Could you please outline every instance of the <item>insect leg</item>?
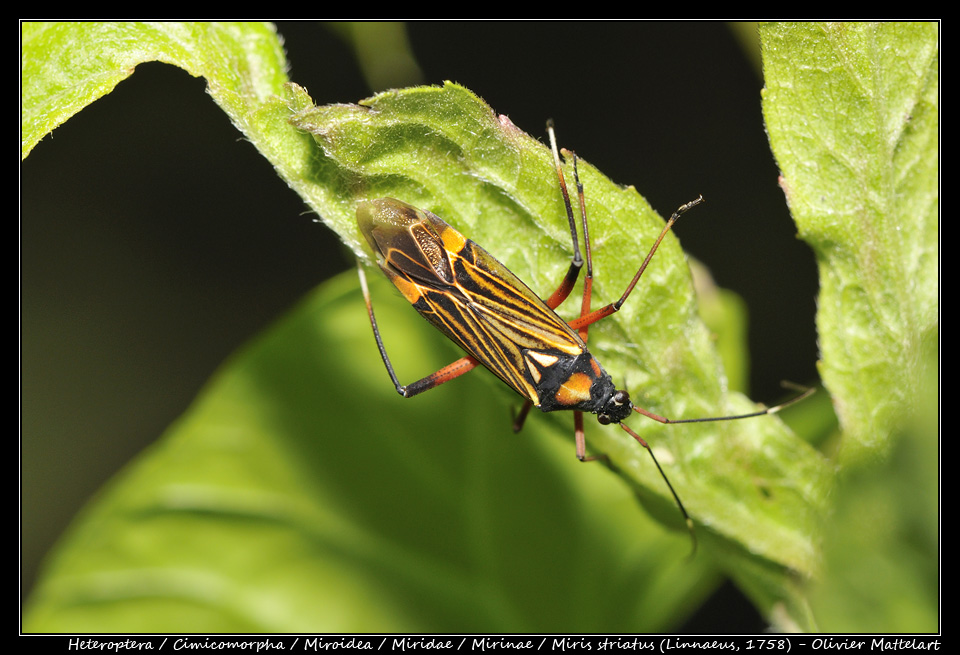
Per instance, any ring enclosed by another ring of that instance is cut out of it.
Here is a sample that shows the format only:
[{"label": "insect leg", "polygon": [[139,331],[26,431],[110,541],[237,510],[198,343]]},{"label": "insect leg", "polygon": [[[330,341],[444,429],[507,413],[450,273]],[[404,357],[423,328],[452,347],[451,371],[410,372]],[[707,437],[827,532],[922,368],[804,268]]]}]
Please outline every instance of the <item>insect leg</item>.
[{"label": "insect leg", "polygon": [[[590,299],[592,288],[592,260],[583,191],[583,186],[579,179],[574,155],[574,171],[581,209],[586,255],[586,264],[587,270],[584,282],[584,292],[580,318],[567,322],[571,327],[579,330],[580,337],[586,342],[588,326],[618,311],[631,293],[654,255],[663,239],[674,224],[685,212],[704,202],[702,196],[679,207],[670,217],[633,278],[621,297],[615,302],[593,312],[590,311]],[[745,419],[776,413],[785,408],[808,397],[816,391],[812,388],[798,388],[792,384],[800,393],[796,396],[779,405],[752,413],[731,416],[676,420],[663,417],[635,405],[635,411],[654,420],[664,424],[710,422]]]},{"label": "insect leg", "polygon": [[[579,177],[576,156],[574,152],[573,157],[573,163],[575,182],[577,188],[579,205],[581,209],[581,219],[585,245],[587,271],[585,276],[583,293],[581,303],[581,317],[589,315],[591,305],[593,276],[592,259],[585,203],[584,187]],[[586,343],[588,339],[588,327],[590,323],[586,323],[578,328],[579,337]]]},{"label": "insect leg", "polygon": [[514,432],[519,432],[522,428],[529,413],[533,406],[531,401],[527,400],[521,409],[514,418],[513,429]]},{"label": "insect leg", "polygon": [[358,273],[369,319],[381,357],[389,375],[398,393],[406,398],[411,397],[440,385],[468,372],[479,365],[479,361],[469,355],[459,359],[434,373],[408,385],[401,385],[397,377],[382,340],[375,317],[371,299],[363,267],[358,259]]},{"label": "insect leg", "polygon": [[[560,186],[571,231],[571,235],[574,248],[574,260],[564,281],[554,294],[546,302],[553,309],[564,301],[572,290],[582,265],[572,207],[564,175],[562,169],[552,120],[548,125],[548,131]],[[592,268],[592,258],[586,214],[584,188],[579,176],[576,153],[564,150],[564,155],[572,159],[583,233],[587,268],[581,305],[581,316],[590,314],[593,275]],[[606,454],[586,456],[586,448],[583,412],[574,411],[576,454],[581,463],[601,459],[607,459]],[[518,431],[530,407],[529,402],[523,409],[514,424],[514,429]],[[579,328],[579,335],[585,343],[588,337],[588,323]]]},{"label": "insect leg", "polygon": [[562,169],[553,123],[551,119],[547,124],[547,129],[550,141],[561,192],[563,197],[574,250],[573,259],[563,281],[557,289],[545,302],[552,309],[556,309],[567,298],[574,287],[583,264],[583,259],[580,251],[573,211],[564,175]]},{"label": "insect leg", "polygon": [[699,196],[698,198],[679,207],[667,222],[633,278],[620,298],[615,302],[595,311],[569,322],[570,326],[577,329],[590,325],[618,311],[631,293],[654,255],[663,239],[678,219],[689,210],[704,202],[703,197]]},{"label": "insect leg", "polygon": [[[560,285],[545,302],[551,309],[555,309],[566,300],[576,284],[583,262],[580,250],[573,211],[565,178],[562,168],[553,122],[549,120],[546,124],[560,189],[562,194],[571,234],[574,254],[566,275]],[[587,280],[592,284],[592,267],[590,261],[589,238],[586,229],[586,219],[583,196],[583,188],[577,173],[575,153],[571,153],[573,158],[576,183],[579,196],[587,257],[588,275]],[[533,404],[528,400],[514,418],[513,429],[516,433],[520,431]],[[584,447],[582,428],[578,438],[578,458],[583,460]],[[586,330],[581,333],[581,338],[585,338]]]}]

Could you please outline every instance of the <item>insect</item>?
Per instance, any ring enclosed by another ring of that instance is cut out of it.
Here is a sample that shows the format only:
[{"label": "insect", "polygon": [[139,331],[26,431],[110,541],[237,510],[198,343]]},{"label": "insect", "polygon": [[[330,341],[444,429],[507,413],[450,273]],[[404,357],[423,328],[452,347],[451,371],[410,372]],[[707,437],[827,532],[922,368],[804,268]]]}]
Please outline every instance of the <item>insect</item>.
[{"label": "insect", "polygon": [[[576,456],[583,462],[603,456],[586,456],[583,412],[595,413],[600,424],[617,424],[649,452],[693,535],[693,523],[649,444],[622,421],[636,412],[664,424],[733,420],[772,414],[810,394],[812,389],[784,404],[748,414],[708,418],[671,420],[634,405],[626,390],[617,389],[610,376],[586,347],[589,326],[618,311],[632,292],[666,234],[684,213],[704,202],[702,196],[678,208],[668,220],[620,299],[596,310],[590,310],[593,273],[583,187],[579,178],[576,155],[571,153],[580,209],[585,258],[581,255],[576,224],[552,124],[548,123],[548,133],[573,244],[573,257],[565,277],[555,292],[544,301],[502,263],[435,215],[392,198],[360,202],[357,209],[357,224],[376,256],[379,267],[420,314],[468,354],[431,375],[407,385],[401,385],[388,356],[375,317],[362,265],[358,267],[368,314],[381,357],[398,393],[407,398],[423,393],[483,365],[526,400],[513,425],[518,432],[533,405],[545,412],[571,409],[574,413]],[[586,271],[579,318],[566,322],[553,311],[570,295],[585,263]]]}]

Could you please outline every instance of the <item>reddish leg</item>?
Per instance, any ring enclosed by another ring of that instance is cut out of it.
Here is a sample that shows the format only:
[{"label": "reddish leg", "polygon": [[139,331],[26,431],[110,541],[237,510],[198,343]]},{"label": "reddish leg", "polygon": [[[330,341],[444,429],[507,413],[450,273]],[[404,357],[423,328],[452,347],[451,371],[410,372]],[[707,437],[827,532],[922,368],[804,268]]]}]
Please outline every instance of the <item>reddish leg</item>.
[{"label": "reddish leg", "polygon": [[397,377],[383,343],[376,320],[365,275],[362,265],[358,260],[358,274],[369,318],[381,357],[398,393],[406,398],[408,398],[429,390],[458,377],[477,367],[479,363],[476,359],[470,356],[466,356],[448,365],[434,373],[408,385],[401,385]]}]

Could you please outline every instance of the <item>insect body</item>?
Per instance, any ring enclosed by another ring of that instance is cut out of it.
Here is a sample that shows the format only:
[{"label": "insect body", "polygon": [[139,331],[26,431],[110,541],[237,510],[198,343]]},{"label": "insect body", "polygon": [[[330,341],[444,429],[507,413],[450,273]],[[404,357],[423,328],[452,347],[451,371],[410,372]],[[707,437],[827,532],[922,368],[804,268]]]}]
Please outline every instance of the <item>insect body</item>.
[{"label": "insect body", "polygon": [[513,427],[519,430],[529,409],[535,405],[543,411],[574,410],[577,457],[583,462],[597,457],[586,457],[582,412],[596,413],[600,424],[618,424],[649,452],[693,533],[691,520],[647,442],[622,422],[635,411],[664,424],[742,419],[772,413],[812,392],[807,392],[783,405],[744,415],[694,419],[671,420],[634,405],[626,391],[619,390],[586,345],[589,326],[619,310],[639,280],[663,238],[681,215],[702,202],[702,196],[680,207],[667,222],[628,287],[617,301],[591,312],[592,263],[584,200],[574,154],[573,165],[579,198],[587,267],[580,316],[567,323],[553,311],[570,295],[584,263],[578,243],[576,226],[552,127],[547,126],[573,243],[574,256],[563,283],[544,301],[494,257],[433,214],[388,197],[359,203],[357,210],[358,226],[377,257],[380,268],[422,316],[467,352],[467,356],[418,381],[402,386],[395,374],[378,329],[361,265],[359,272],[369,316],[382,359],[397,390],[403,397],[411,397],[455,378],[482,364],[523,397],[526,402]]},{"label": "insect body", "polygon": [[[472,362],[459,362],[457,368],[481,363],[529,402],[545,411],[565,409],[598,413],[602,422],[619,422],[628,416],[633,408],[619,396],[610,377],[588,350],[582,338],[543,301],[508,269],[478,245],[462,235],[433,214],[390,198],[360,203],[357,212],[359,226],[377,255],[380,267],[418,312],[471,355]],[[407,398],[440,384],[433,375],[420,381],[397,389]]]}]

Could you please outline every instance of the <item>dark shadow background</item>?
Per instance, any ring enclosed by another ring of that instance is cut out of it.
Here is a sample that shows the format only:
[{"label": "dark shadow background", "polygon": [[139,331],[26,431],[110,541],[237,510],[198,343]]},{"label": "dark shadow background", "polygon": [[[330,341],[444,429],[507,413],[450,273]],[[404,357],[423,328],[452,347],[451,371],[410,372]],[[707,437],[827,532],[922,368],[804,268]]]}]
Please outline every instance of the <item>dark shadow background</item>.
[{"label": "dark shadow background", "polygon": [[[203,82],[170,65],[142,64],[133,76],[45,138],[21,166],[21,457],[22,594],[28,594],[42,558],[72,518],[108,478],[161,434],[183,411],[214,370],[230,353],[289,309],[307,290],[353,263],[334,235],[320,224],[206,94]],[[560,141],[621,184],[632,184],[664,215],[702,192],[708,204],[675,229],[685,249],[710,267],[718,283],[743,295],[751,310],[752,397],[763,402],[779,398],[781,378],[807,383],[816,379],[815,293],[817,272],[811,251],[796,239],[764,131],[760,104],[761,76],[724,22],[572,22],[425,22],[408,25],[410,42],[428,84],[450,79],[469,87],[525,131],[542,138],[546,118],[556,119]],[[318,103],[354,102],[371,94],[348,45],[319,23],[280,23],[294,81],[306,87]],[[730,585],[700,611],[685,629],[696,632],[754,633],[766,625]]]}]

